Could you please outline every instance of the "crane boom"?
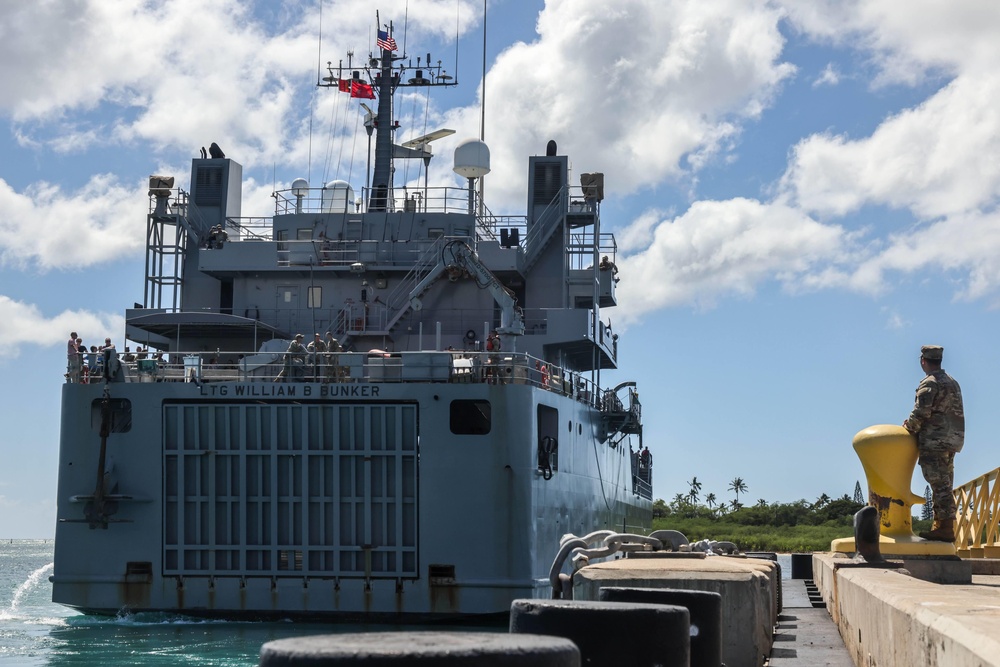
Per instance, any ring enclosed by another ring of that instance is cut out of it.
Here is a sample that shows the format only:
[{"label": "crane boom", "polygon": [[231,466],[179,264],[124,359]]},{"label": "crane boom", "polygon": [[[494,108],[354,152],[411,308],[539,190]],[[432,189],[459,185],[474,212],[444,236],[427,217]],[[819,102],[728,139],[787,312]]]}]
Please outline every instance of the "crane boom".
[{"label": "crane boom", "polygon": [[411,291],[408,295],[412,309],[419,310],[421,306],[420,297],[436,280],[446,273],[464,271],[474,277],[479,285],[490,292],[501,311],[500,325],[497,329],[497,333],[502,336],[520,336],[524,334],[523,314],[513,293],[481,262],[476,254],[468,244],[460,240],[451,240],[444,246],[437,264]]}]

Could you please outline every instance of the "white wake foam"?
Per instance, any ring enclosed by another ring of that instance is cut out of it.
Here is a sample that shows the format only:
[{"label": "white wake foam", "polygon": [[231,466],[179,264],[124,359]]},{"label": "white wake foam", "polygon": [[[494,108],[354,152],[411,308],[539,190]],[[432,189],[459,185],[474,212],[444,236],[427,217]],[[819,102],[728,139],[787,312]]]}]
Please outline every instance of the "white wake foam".
[{"label": "white wake foam", "polygon": [[46,574],[52,571],[54,564],[50,563],[32,572],[25,581],[21,583],[15,591],[9,606],[6,610],[0,610],[0,620],[14,619],[20,616],[20,608],[25,598],[32,590],[36,588]]}]

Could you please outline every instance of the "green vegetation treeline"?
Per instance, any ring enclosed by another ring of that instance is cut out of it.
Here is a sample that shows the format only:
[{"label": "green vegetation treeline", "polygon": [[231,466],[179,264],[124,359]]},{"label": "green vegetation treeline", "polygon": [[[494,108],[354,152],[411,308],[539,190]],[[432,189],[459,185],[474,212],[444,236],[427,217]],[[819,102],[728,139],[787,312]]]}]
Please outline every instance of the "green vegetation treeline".
[{"label": "green vegetation treeline", "polygon": [[[691,491],[686,495],[678,493],[670,503],[658,498],[653,504],[653,530],[670,529],[680,531],[692,542],[704,539],[733,542],[743,551],[794,552],[828,551],[832,540],[853,535],[853,515],[866,505],[859,497],[858,488],[853,498],[847,494],[840,498],[832,499],[824,493],[813,503],[803,500],[790,503],[770,503],[760,498],[755,505],[745,506],[738,501],[739,494],[749,492],[745,483],[741,478],[735,478],[727,489],[736,493],[736,500],[729,503],[717,503],[714,493],[706,495],[704,504],[699,503],[701,485],[695,477],[689,484]],[[914,522],[915,529],[923,529],[922,522]]]}]

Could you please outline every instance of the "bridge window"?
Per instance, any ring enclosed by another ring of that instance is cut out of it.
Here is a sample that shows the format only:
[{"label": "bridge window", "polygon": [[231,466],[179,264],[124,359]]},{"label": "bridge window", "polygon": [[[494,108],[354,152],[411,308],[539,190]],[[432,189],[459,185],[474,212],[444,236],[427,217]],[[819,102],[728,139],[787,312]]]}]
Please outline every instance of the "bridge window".
[{"label": "bridge window", "polygon": [[307,308],[322,308],[322,286],[310,286],[308,289]]},{"label": "bridge window", "polygon": [[463,400],[453,400],[450,405],[450,429],[453,434],[476,435],[485,435],[490,433],[492,419],[490,402],[483,400]]}]

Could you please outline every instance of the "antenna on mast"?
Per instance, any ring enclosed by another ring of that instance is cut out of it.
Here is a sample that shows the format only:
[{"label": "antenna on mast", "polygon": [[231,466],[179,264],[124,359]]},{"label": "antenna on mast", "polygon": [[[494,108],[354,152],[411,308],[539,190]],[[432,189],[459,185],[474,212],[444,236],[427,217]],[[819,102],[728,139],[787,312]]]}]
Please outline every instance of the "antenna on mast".
[{"label": "antenna on mast", "polygon": [[369,211],[388,211],[392,201],[393,159],[397,157],[413,157],[394,144],[393,132],[401,126],[393,116],[393,97],[398,87],[432,87],[457,85],[457,80],[447,74],[439,59],[434,65],[429,52],[422,63],[419,57],[415,68],[405,52],[397,56],[398,46],[393,36],[394,26],[392,21],[382,26],[380,13],[376,11],[376,35],[375,50],[371,51],[367,60],[360,58],[360,67],[354,69],[353,52],[348,52],[348,64],[346,68],[340,62],[336,68],[328,61],[328,74],[318,83],[319,87],[336,87],[354,98],[378,100],[376,113],[369,111],[365,121],[366,130],[375,132],[374,165],[371,170],[371,185],[366,184]]}]

